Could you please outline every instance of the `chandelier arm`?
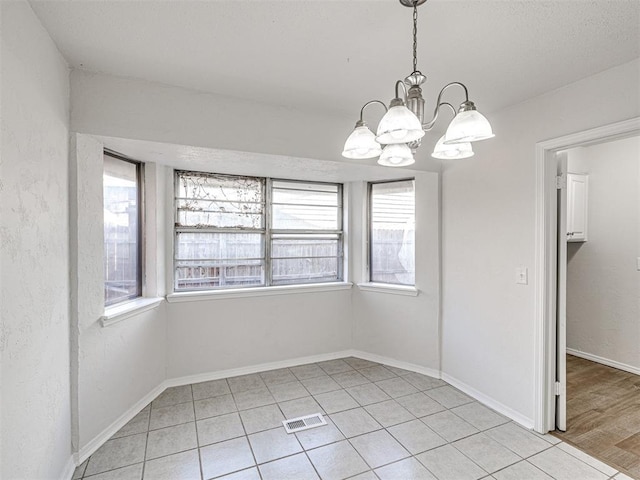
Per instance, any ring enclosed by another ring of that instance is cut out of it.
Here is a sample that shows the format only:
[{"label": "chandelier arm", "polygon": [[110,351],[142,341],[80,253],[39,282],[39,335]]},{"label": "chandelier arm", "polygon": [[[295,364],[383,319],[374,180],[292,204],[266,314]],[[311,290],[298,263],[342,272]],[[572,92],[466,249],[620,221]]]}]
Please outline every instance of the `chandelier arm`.
[{"label": "chandelier arm", "polygon": [[449,102],[443,102],[438,104],[434,112],[434,116],[429,122],[422,125],[423,130],[428,131],[432,129],[434,125],[438,118],[440,112],[440,108],[446,106],[452,110],[454,117],[457,113],[456,109]]},{"label": "chandelier arm", "polygon": [[453,86],[459,86],[464,89],[465,95],[465,101],[469,101],[468,90],[466,86],[463,83],[459,82],[451,82],[443,87],[440,92],[438,96],[437,104],[440,104],[440,101],[445,90]]},{"label": "chandelier arm", "polygon": [[445,91],[449,88],[453,86],[459,86],[464,89],[465,95],[465,101],[468,102],[468,89],[463,83],[459,82],[451,82],[443,87],[440,92],[437,99],[436,105],[432,119],[424,124],[423,125],[423,129],[426,131],[432,129],[438,117],[440,106],[447,105],[453,109],[455,117],[457,112],[454,107],[450,104],[445,102],[441,102],[442,97]]},{"label": "chandelier arm", "polygon": [[395,98],[400,98],[399,95],[399,90],[398,86],[401,85],[404,93],[404,101],[406,104],[407,98],[407,89],[406,85],[403,80],[398,80],[397,82],[396,80],[395,91]]},{"label": "chandelier arm", "polygon": [[454,118],[457,114],[457,110],[456,112],[455,106],[454,108],[453,105],[447,102],[443,102],[438,106],[448,106],[451,110],[453,113]]},{"label": "chandelier arm", "polygon": [[379,100],[371,100],[364,104],[360,112],[360,122],[364,121],[363,120],[363,116],[365,108],[373,104],[380,104],[385,110],[386,113],[388,110],[385,103]]}]

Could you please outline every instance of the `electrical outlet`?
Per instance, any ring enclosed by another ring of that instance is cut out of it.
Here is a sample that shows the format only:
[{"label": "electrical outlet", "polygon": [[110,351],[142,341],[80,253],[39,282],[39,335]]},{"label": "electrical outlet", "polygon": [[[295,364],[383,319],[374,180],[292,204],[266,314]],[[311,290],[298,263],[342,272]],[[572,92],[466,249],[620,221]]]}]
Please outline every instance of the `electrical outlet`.
[{"label": "electrical outlet", "polygon": [[525,267],[518,267],[516,270],[516,283],[518,284],[527,285],[528,283],[528,269]]}]

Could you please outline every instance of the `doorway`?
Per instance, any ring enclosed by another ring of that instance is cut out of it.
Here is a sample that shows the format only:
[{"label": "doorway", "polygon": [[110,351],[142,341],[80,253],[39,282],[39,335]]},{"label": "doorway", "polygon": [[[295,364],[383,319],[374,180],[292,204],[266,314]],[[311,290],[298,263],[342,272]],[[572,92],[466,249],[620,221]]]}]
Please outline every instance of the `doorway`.
[{"label": "doorway", "polygon": [[536,394],[535,430],[541,433],[552,431],[566,419],[566,368],[561,364],[566,350],[566,325],[559,314],[565,309],[558,309],[558,265],[559,246],[558,238],[559,228],[557,188],[562,179],[558,179],[559,162],[557,152],[572,148],[640,134],[640,118],[633,119],[554,139],[536,144],[536,286],[536,303],[535,370]]},{"label": "doorway", "polygon": [[560,171],[567,181],[559,191],[559,219],[563,218],[563,205],[568,212],[564,221],[559,220],[558,269],[558,325],[567,325],[564,332],[558,332],[558,342],[566,344],[566,356],[556,358],[558,367],[566,368],[566,423],[560,424],[562,404],[557,406],[556,436],[635,478],[640,478],[640,346],[640,283],[636,264],[640,243],[638,232],[640,213],[639,191],[640,177],[640,135],[591,143],[558,153]]}]

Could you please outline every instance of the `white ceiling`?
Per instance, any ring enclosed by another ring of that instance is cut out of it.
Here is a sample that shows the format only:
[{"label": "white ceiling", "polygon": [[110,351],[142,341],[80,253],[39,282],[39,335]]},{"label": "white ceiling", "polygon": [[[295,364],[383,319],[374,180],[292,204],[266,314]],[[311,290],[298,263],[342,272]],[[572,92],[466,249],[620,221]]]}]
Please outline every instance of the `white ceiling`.
[{"label": "white ceiling", "polygon": [[[375,97],[387,102],[393,95],[394,82],[411,72],[411,11],[394,0],[363,1],[353,0],[166,1],[152,0],[121,1],[61,0],[31,0],[32,7],[70,64],[75,68],[149,80],[307,110],[318,110],[356,117],[362,103]],[[442,85],[454,80],[466,83],[479,109],[485,113],[519,102],[640,56],[640,0],[527,0],[431,0],[419,8],[418,68],[429,78],[423,94],[430,105]],[[462,100],[457,91],[451,101]]]}]

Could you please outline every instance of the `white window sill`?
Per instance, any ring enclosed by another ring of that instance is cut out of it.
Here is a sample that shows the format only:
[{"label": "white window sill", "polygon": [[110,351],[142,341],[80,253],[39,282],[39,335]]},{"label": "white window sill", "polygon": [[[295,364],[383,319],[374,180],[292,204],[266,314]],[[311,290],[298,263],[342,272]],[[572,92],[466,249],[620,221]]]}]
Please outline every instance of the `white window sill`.
[{"label": "white window sill", "polygon": [[337,282],[333,283],[329,283],[298,285],[273,286],[265,287],[253,287],[229,289],[186,292],[173,293],[166,296],[167,302],[172,303],[237,298],[279,295],[302,293],[312,293],[333,291],[346,290],[352,288],[352,283],[348,282]]},{"label": "white window sill", "polygon": [[413,296],[418,296],[419,291],[413,286],[399,285],[390,284],[374,283],[366,282],[368,283],[357,283],[358,288],[362,291],[366,291],[398,295]]},{"label": "white window sill", "polygon": [[103,328],[114,324],[126,319],[157,307],[164,299],[161,297],[145,298],[141,297],[123,303],[111,306],[105,308],[105,314],[99,319]]}]

